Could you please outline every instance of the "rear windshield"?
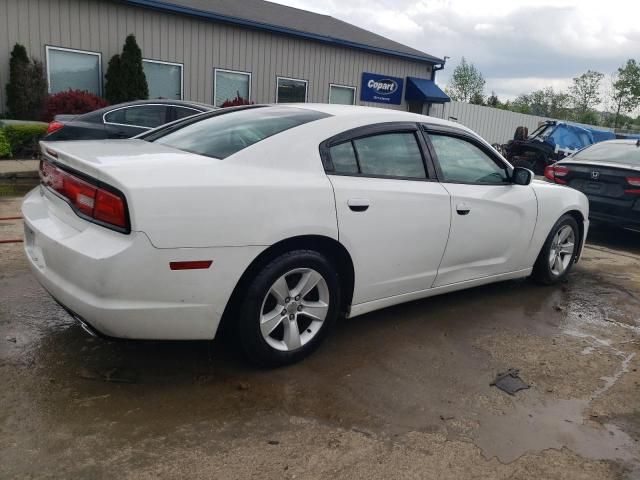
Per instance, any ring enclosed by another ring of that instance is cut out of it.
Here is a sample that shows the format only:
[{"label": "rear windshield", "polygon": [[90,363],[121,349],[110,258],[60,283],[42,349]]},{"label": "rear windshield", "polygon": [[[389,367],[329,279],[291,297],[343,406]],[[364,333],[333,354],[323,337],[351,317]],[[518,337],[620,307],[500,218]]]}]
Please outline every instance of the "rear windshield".
[{"label": "rear windshield", "polygon": [[592,161],[602,161],[640,166],[640,147],[634,142],[602,142],[593,145],[575,154],[571,160]]},{"label": "rear windshield", "polygon": [[150,136],[145,139],[182,150],[219,159],[223,159],[266,138],[297,126],[329,116],[320,112],[292,107],[274,106],[237,110],[226,113],[219,111],[212,116],[199,120],[188,122],[177,129],[171,128],[165,133]]}]

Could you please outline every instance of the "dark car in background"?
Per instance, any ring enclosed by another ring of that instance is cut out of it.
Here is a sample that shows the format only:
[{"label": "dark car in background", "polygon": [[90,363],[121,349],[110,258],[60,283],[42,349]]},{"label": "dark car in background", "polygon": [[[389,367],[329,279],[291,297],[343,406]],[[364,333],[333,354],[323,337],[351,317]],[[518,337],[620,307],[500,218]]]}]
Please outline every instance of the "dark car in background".
[{"label": "dark car in background", "polygon": [[44,139],[48,141],[106,139],[129,138],[173,121],[217,109],[210,105],[200,103],[174,100],[159,100],[145,100],[123,103],[110,106],[89,113],[78,115],[57,115],[48,127],[47,134]]},{"label": "dark car in background", "polygon": [[588,197],[590,206],[590,219],[616,225],[625,228],[640,229],[640,140],[624,140],[620,139],[597,143],[582,150],[561,161],[547,167],[544,176],[555,183],[563,184],[581,191]]}]

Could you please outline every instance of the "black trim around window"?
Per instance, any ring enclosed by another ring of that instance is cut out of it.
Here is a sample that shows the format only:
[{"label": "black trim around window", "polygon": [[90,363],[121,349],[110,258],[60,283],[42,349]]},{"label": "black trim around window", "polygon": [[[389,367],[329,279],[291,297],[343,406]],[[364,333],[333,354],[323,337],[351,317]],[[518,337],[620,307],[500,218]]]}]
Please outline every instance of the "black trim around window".
[{"label": "black trim around window", "polygon": [[[437,181],[436,171],[433,164],[427,142],[421,132],[418,124],[410,122],[386,122],[354,128],[336,135],[322,142],[319,146],[320,156],[326,173],[331,175],[403,180],[420,181]],[[344,143],[351,142],[359,169],[360,171],[358,151],[353,144],[353,140],[389,133],[413,133],[419,148],[425,170],[425,178],[382,175],[364,174],[360,172],[336,172],[330,153],[330,148]]]},{"label": "black trim around window", "polygon": [[[441,183],[494,186],[499,185],[503,186],[511,184],[512,168],[500,158],[485,145],[472,135],[455,128],[443,125],[420,124],[421,135],[426,143],[429,153],[434,165],[437,177]],[[454,181],[445,181],[435,148],[432,143],[430,138],[430,134],[453,137],[470,143],[478,148],[490,158],[498,167],[502,167],[507,173],[508,182],[485,183]]]}]

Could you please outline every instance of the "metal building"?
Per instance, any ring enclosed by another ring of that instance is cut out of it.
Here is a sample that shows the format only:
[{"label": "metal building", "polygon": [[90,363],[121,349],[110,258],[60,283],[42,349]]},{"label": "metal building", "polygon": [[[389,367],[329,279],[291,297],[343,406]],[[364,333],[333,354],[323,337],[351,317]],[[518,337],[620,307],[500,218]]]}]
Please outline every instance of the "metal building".
[{"label": "metal building", "polygon": [[6,100],[4,85],[8,82],[10,52],[16,42],[23,44],[31,56],[45,63],[51,94],[72,88],[103,94],[106,67],[111,56],[120,52],[126,36],[131,32],[135,35],[144,57],[144,68],[150,88],[150,98],[180,98],[219,105],[238,96],[255,103],[300,102],[342,103],[381,106],[427,113],[430,104],[446,102],[448,98],[433,82],[436,71],[444,67],[443,60],[331,17],[259,0],[0,0],[0,110],[4,110]]}]

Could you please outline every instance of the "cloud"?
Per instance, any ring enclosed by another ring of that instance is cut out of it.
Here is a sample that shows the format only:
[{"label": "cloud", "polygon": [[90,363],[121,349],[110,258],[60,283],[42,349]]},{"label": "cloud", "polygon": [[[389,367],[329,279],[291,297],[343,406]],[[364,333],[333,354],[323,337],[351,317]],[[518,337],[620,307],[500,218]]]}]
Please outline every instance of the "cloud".
[{"label": "cloud", "polygon": [[495,90],[499,96],[513,97],[517,94],[548,86],[559,88],[567,87],[573,77],[591,68],[610,75],[629,58],[638,57],[640,52],[640,2],[613,0],[606,2],[591,0],[444,0],[310,0],[280,0],[277,2],[330,15],[388,37],[439,57],[450,56],[447,68],[438,74],[438,83],[445,85],[456,63],[464,56],[481,70],[487,80],[487,91]]}]

